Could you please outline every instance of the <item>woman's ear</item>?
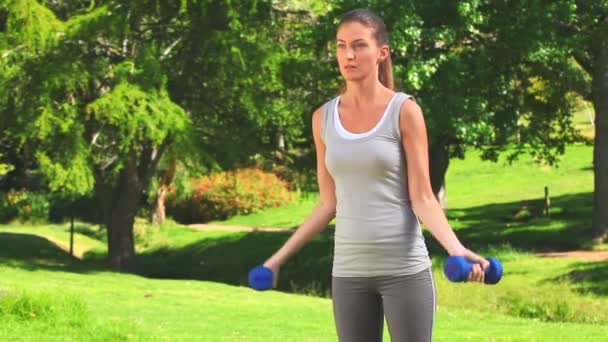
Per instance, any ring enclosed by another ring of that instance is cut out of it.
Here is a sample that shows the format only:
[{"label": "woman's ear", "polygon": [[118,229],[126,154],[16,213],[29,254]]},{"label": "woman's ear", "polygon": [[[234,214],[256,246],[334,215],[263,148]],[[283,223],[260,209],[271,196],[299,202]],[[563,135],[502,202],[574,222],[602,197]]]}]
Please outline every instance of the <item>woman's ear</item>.
[{"label": "woman's ear", "polygon": [[377,65],[378,64],[382,62],[387,58],[388,58],[390,52],[389,47],[385,45],[386,46],[381,47],[379,51],[379,57],[377,61]]}]

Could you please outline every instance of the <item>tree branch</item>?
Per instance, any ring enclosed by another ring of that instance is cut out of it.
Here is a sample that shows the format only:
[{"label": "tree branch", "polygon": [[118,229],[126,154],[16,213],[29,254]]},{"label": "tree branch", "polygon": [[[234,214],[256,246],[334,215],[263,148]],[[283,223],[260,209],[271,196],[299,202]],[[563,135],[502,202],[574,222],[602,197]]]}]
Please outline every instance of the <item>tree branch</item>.
[{"label": "tree branch", "polygon": [[182,38],[180,37],[175,41],[166,49],[165,49],[160,58],[160,61],[163,61],[166,57],[177,44],[181,42]]},{"label": "tree branch", "polygon": [[4,52],[1,56],[1,58],[5,58],[9,56],[10,54],[15,52],[24,47],[25,47],[25,44],[23,44],[11,49],[10,49]]}]

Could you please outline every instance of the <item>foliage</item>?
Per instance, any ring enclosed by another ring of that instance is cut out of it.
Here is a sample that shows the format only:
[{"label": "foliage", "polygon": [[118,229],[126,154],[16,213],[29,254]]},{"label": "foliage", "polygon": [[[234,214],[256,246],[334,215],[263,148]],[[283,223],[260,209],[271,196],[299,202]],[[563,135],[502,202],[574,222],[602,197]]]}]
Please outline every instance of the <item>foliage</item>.
[{"label": "foliage", "polygon": [[176,201],[175,189],[172,190],[168,200],[169,204],[168,212],[180,221],[191,222],[204,222],[215,219],[224,219],[237,214],[246,214],[253,213],[265,208],[282,206],[291,203],[293,196],[288,190],[288,186],[286,182],[279,179],[276,175],[254,168],[249,168],[222,172],[218,172],[192,180],[192,196],[184,201]]},{"label": "foliage", "polygon": [[251,160],[255,163],[255,167],[276,175],[279,179],[283,180],[287,183],[289,191],[318,191],[318,187],[316,177],[315,170],[311,170],[307,168],[301,168],[297,163],[297,157],[288,153],[284,153],[279,151],[275,151],[267,154],[258,153],[252,156]]},{"label": "foliage", "polygon": [[72,197],[66,197],[59,194],[49,194],[49,222],[64,222],[72,218],[80,221],[92,223],[102,223],[101,213],[99,209],[99,203],[93,192],[82,196]]},{"label": "foliage", "polygon": [[49,217],[49,202],[46,195],[32,192],[25,190],[11,190],[6,193],[0,193],[0,222],[7,222],[16,218],[23,222],[46,222]]},{"label": "foliage", "polygon": [[[0,177],[5,175],[9,172],[14,169],[14,166],[13,166],[9,164],[4,163],[0,163]],[[2,157],[2,154],[0,154],[0,157]]]}]

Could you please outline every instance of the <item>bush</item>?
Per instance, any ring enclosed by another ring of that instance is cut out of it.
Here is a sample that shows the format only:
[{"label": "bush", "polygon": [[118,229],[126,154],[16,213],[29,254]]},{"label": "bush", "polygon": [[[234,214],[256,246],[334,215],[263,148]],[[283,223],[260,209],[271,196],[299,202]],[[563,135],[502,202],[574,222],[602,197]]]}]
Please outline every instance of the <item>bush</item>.
[{"label": "bush", "polygon": [[7,193],[0,193],[0,222],[7,222],[17,218],[23,222],[35,222],[40,221],[47,222],[49,215],[49,201],[45,195],[23,190],[19,191],[11,190]]},{"label": "bush", "polygon": [[222,220],[237,214],[249,214],[270,207],[276,207],[291,203],[293,196],[288,190],[288,184],[273,174],[254,168],[248,168],[231,171],[215,173],[192,180],[192,195],[185,200],[180,200],[174,189],[171,189],[168,197],[167,210],[169,215],[173,216],[176,220],[187,223],[196,222],[204,222],[217,219]]},{"label": "bush", "polygon": [[316,176],[316,160],[310,156],[310,153],[303,153],[301,152],[289,154],[278,151],[274,151],[266,154],[257,154],[251,157],[251,161],[255,163],[255,167],[274,174],[280,179],[286,181],[289,191],[315,192],[319,191]]}]

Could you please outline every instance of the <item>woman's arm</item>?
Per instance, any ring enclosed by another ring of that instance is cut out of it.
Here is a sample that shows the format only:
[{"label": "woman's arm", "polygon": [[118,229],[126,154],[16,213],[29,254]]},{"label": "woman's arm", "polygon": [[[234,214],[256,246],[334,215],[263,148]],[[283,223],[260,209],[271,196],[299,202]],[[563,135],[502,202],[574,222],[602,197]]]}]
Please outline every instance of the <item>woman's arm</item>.
[{"label": "woman's arm", "polygon": [[485,259],[470,251],[463,246],[450,226],[444,213],[432,190],[429,173],[428,147],[427,132],[423,114],[418,104],[414,101],[406,100],[401,107],[399,124],[404,148],[406,154],[408,185],[410,197],[414,211],[425,226],[447,251],[451,255],[463,256],[482,267],[475,266],[469,276],[469,280],[483,281],[483,271],[489,266],[489,262]]},{"label": "woman's arm", "polygon": [[333,179],[327,170],[325,164],[325,145],[320,136],[320,132],[322,116],[322,108],[318,108],[313,114],[313,137],[316,148],[317,170],[317,174],[319,190],[319,202],[309,215],[296,231],[275,254],[270,257],[263,265],[270,268],[274,271],[276,281],[279,268],[289,257],[301,249],[310,240],[327,226],[335,216],[336,207],[335,186]]}]

